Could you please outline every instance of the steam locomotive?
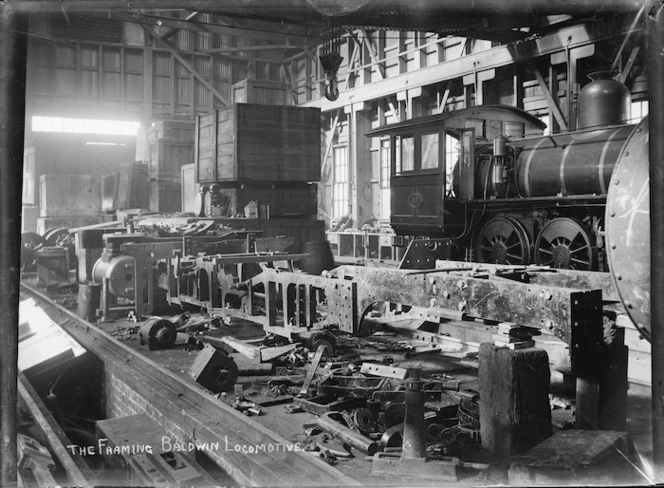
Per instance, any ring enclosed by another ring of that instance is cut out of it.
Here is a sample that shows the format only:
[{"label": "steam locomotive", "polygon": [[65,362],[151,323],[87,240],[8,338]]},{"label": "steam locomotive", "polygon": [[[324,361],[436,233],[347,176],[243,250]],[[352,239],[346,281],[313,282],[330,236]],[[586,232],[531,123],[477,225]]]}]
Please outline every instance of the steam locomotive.
[{"label": "steam locomotive", "polygon": [[370,132],[369,136],[390,137],[391,159],[391,224],[398,235],[450,238],[458,253],[455,257],[472,261],[517,265],[533,264],[580,270],[608,271],[606,220],[607,196],[615,166],[638,128],[628,124],[631,102],[629,90],[620,82],[604,77],[587,84],[579,94],[579,130],[544,136],[545,125],[534,116],[511,106],[477,106],[449,113],[424,117],[382,127]]}]

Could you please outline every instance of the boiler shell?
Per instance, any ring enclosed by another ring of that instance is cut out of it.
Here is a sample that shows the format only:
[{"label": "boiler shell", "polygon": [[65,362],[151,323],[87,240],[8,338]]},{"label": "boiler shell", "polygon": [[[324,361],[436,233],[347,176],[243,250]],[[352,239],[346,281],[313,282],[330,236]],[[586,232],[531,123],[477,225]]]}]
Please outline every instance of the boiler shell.
[{"label": "boiler shell", "polygon": [[611,176],[618,156],[634,126],[621,126],[531,139],[512,143],[519,149],[516,164],[516,175],[518,192],[521,197],[566,196],[573,195],[606,195]]}]

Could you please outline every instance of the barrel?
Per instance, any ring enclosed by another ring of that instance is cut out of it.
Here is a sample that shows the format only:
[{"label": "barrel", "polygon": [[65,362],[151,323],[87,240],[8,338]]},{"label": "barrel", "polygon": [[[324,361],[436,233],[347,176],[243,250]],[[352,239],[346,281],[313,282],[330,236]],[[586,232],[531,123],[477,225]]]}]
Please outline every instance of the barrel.
[{"label": "barrel", "polygon": [[330,242],[326,240],[324,241],[314,241],[306,242],[303,247],[303,252],[309,255],[301,261],[301,269],[305,272],[311,274],[320,275],[322,271],[332,269],[336,266],[330,243]]},{"label": "barrel", "polygon": [[83,318],[91,322],[96,321],[97,315],[97,310],[100,306],[101,285],[94,283],[79,283],[78,294],[78,315]]}]

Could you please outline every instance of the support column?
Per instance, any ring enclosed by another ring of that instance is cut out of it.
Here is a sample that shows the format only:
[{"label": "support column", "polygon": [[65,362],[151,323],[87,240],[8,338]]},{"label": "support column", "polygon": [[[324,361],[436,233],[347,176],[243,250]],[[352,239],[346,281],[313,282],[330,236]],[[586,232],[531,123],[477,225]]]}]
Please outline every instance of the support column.
[{"label": "support column", "polygon": [[18,347],[18,320],[20,253],[21,206],[25,116],[25,92],[28,20],[26,15],[12,14],[10,6],[2,5],[0,11],[0,107],[0,183],[0,308],[3,312],[0,321],[0,331],[2,338],[0,349],[0,434],[2,438],[0,445],[0,486],[14,488],[17,484],[17,371]]},{"label": "support column", "polygon": [[[152,121],[153,95],[153,48],[149,47],[146,47],[143,52],[143,127],[149,127]],[[150,38],[146,32],[146,42],[148,42]]]},{"label": "support column", "polygon": [[357,104],[350,105],[349,142],[350,201],[352,208],[352,218],[356,227],[361,228],[362,224],[369,219],[372,211],[371,161],[370,140],[364,135],[371,129],[370,112],[371,105],[365,102]]},{"label": "support column", "polygon": [[650,42],[647,63],[648,68],[649,118],[650,135],[658,135],[649,139],[650,180],[651,290],[651,297],[658,297],[651,301],[652,389],[652,413],[653,463],[657,482],[664,482],[664,330],[661,326],[664,322],[664,300],[659,299],[664,292],[664,138],[658,136],[664,132],[664,55],[664,4],[659,0],[651,0],[646,10],[646,23]]}]

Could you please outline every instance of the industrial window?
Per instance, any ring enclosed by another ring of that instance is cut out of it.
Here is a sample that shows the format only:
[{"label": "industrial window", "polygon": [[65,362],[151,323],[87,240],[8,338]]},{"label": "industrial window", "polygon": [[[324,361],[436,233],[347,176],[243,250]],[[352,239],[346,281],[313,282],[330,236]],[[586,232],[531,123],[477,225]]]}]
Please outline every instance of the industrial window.
[{"label": "industrial window", "polygon": [[395,139],[396,155],[396,174],[399,174],[403,172],[412,171],[415,169],[415,150],[414,137],[410,136],[405,137],[401,136],[397,136]]},{"label": "industrial window", "polygon": [[453,182],[453,170],[459,158],[459,143],[458,139],[448,134],[447,133],[445,141],[445,166],[446,188],[446,194],[450,196],[454,195]]},{"label": "industrial window", "polygon": [[640,101],[636,101],[632,102],[631,107],[631,117],[629,120],[630,123],[637,123],[641,121],[648,113],[648,100],[642,100]]},{"label": "industrial window", "polygon": [[439,145],[438,142],[438,133],[434,133],[432,134],[423,134],[421,137],[421,169],[431,169],[438,168],[439,163],[438,158]]},{"label": "industrial window", "polygon": [[104,120],[94,119],[80,119],[57,117],[32,116],[32,132],[54,132],[65,133],[88,134],[123,135],[136,136],[141,122],[133,121]]},{"label": "industrial window", "polygon": [[333,218],[341,218],[347,214],[349,202],[349,192],[347,150],[347,145],[338,145],[333,148],[333,200],[332,202]]},{"label": "industrial window", "polygon": [[383,139],[380,143],[379,157],[380,159],[380,189],[390,188],[390,143],[389,139]]}]

